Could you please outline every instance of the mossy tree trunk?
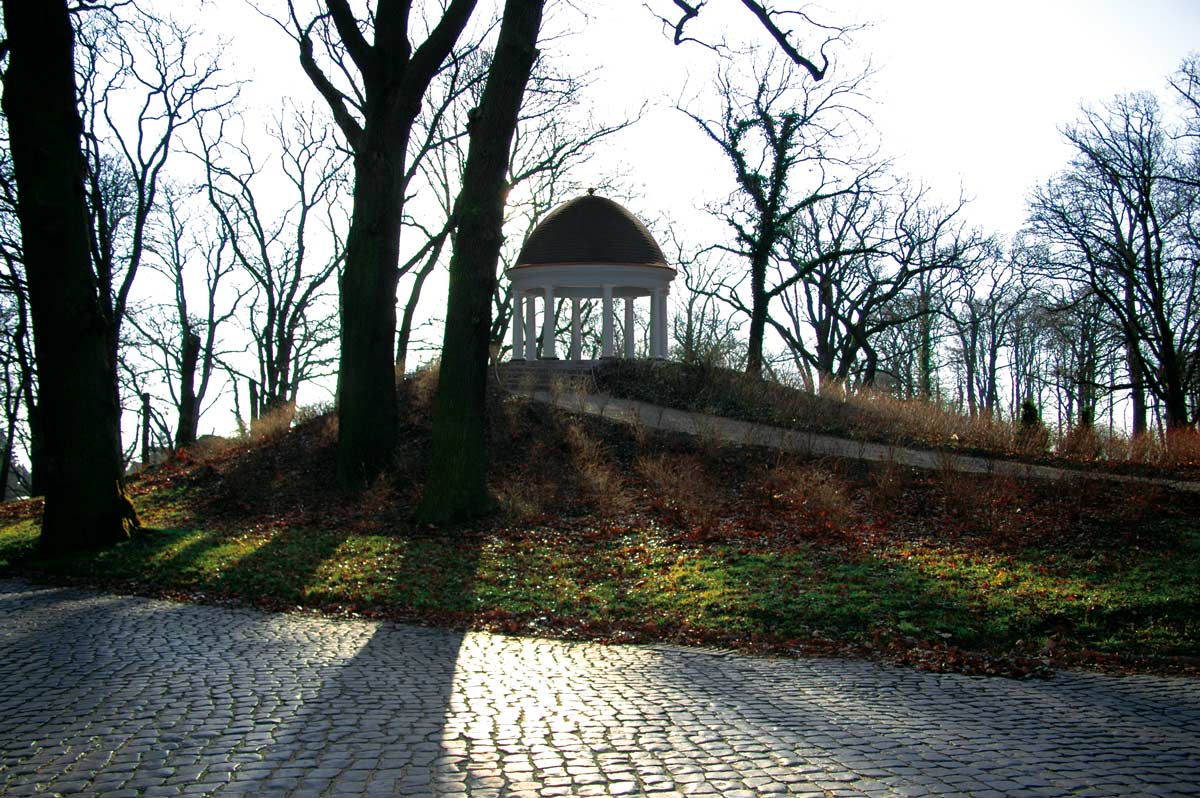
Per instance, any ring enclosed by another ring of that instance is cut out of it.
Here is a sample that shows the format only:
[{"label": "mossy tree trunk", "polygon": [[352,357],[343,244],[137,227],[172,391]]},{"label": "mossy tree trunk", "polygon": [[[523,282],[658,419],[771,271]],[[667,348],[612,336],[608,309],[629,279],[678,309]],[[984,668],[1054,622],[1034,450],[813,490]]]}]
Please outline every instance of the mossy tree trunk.
[{"label": "mossy tree trunk", "polygon": [[40,543],[44,552],[55,554],[102,546],[124,539],[138,524],[136,513],[123,492],[115,361],[107,344],[112,336],[104,317],[90,258],[88,216],[84,190],[84,163],[80,140],[82,125],[76,102],[72,28],[65,0],[3,0],[9,60],[4,79],[3,106],[8,122],[32,318],[38,379],[38,410],[41,420],[41,461],[46,499]]},{"label": "mossy tree trunk", "polygon": [[443,524],[458,522],[485,514],[488,508],[486,438],[486,386],[492,298],[496,280],[496,269],[503,238],[503,214],[507,190],[505,176],[524,89],[537,56],[536,48],[544,0],[506,0],[499,38],[480,105],[469,127],[470,139],[461,192],[457,203],[458,225],[450,267],[450,285],[439,381],[434,408],[432,459],[419,515],[424,522]]}]

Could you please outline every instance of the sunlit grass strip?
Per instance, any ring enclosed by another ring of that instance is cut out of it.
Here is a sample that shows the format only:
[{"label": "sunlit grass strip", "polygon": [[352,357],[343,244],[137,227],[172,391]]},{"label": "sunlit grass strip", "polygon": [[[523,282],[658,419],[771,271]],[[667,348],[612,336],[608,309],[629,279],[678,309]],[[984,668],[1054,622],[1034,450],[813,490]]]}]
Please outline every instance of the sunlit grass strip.
[{"label": "sunlit grass strip", "polygon": [[16,561],[31,556],[36,546],[39,532],[38,524],[29,518],[9,524],[0,526],[0,568],[10,567]]},{"label": "sunlit grass strip", "polygon": [[[407,537],[291,528],[224,533],[189,528],[154,532],[101,552],[53,561],[25,560],[22,570],[54,576],[81,577],[136,590],[226,596],[279,609],[313,606],[468,624],[496,614],[586,637],[622,625],[700,638],[863,641],[884,632],[996,652],[1051,643],[1133,656],[1200,656],[1200,589],[1194,576],[1200,569],[1200,532],[1189,530],[1178,547],[1164,552],[1052,553],[1034,550],[1013,553],[975,552],[964,544],[913,546],[891,544],[876,551],[852,551],[810,542],[775,551],[748,543],[684,543],[644,529],[604,532]],[[31,521],[0,527],[0,564],[31,557],[37,531]]]}]

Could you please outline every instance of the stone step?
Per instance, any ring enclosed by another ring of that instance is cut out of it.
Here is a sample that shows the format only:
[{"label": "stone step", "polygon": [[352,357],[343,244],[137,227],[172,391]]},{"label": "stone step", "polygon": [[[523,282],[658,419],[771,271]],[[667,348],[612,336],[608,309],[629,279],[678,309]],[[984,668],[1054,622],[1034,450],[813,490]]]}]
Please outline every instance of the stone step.
[{"label": "stone step", "polygon": [[549,391],[558,388],[567,388],[577,390],[595,385],[592,372],[597,361],[509,361],[497,365],[493,370],[494,377],[502,388],[512,391]]}]

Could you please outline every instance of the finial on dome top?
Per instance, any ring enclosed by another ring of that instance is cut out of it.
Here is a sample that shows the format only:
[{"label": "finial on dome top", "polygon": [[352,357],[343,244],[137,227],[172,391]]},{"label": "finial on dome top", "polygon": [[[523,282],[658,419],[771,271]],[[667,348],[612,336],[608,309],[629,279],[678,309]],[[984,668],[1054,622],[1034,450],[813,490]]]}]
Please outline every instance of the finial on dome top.
[{"label": "finial on dome top", "polygon": [[589,196],[594,195],[596,190],[594,187],[588,189],[588,192],[587,192]]}]

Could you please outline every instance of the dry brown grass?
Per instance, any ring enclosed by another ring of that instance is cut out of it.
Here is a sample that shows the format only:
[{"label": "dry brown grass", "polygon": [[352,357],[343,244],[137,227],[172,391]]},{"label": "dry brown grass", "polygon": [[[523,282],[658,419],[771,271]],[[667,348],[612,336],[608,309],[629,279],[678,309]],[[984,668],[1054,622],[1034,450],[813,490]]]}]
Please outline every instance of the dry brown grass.
[{"label": "dry brown grass", "polygon": [[1058,438],[1055,448],[1056,454],[1073,460],[1086,461],[1096,460],[1102,456],[1106,449],[1103,440],[1093,427],[1077,426],[1068,430]]},{"label": "dry brown grass", "polygon": [[1170,433],[1167,437],[1164,448],[1164,463],[1171,466],[1184,467],[1195,467],[1200,466],[1200,429],[1186,429]]},{"label": "dry brown grass", "polygon": [[1200,468],[1200,433],[1195,430],[1177,430],[1163,436],[1151,433],[1134,438],[1124,435],[1111,435],[1102,432],[1097,434],[1101,456],[1107,459],[1168,468]]},{"label": "dry brown grass", "polygon": [[860,493],[860,500],[865,500],[867,508],[874,515],[881,515],[894,511],[903,496],[909,480],[909,471],[894,461],[888,460],[873,465],[867,472],[865,489]]},{"label": "dry brown grass", "polygon": [[[802,387],[755,379],[731,370],[674,363],[647,363],[639,361],[616,361],[605,365],[595,373],[599,390],[619,397],[636,399],[656,405],[770,425],[884,443],[961,451],[988,456],[1094,463],[1103,467],[1144,466],[1167,469],[1192,479],[1200,474],[1200,433],[1193,429],[1166,435],[1147,435],[1134,440],[1102,431],[1073,429],[1053,431],[1042,425],[1023,427],[1014,420],[987,414],[972,416],[940,403],[901,398],[869,388],[848,389],[843,385],[826,382],[818,396],[807,392]],[[706,458],[722,445],[698,428],[697,432]]]},{"label": "dry brown grass", "polygon": [[440,361],[433,361],[417,370],[400,383],[415,404],[426,407],[431,405],[438,385],[440,370]]},{"label": "dry brown grass", "polygon": [[569,423],[565,430],[565,441],[569,451],[569,456],[586,500],[597,509],[607,508],[612,511],[622,511],[628,509],[629,505],[626,487],[612,455],[600,440],[587,432],[579,423]]},{"label": "dry brown grass", "polygon": [[260,441],[274,439],[288,432],[296,415],[296,407],[294,403],[288,402],[272,408],[252,421],[249,437],[251,441]]},{"label": "dry brown grass", "polygon": [[1083,463],[1104,462],[1189,470],[1200,469],[1200,432],[1194,429],[1174,431],[1164,436],[1152,433],[1135,438],[1123,433],[1111,433],[1101,428],[1077,426],[1054,432],[1041,427],[1024,429],[1018,424],[984,415],[973,417],[944,406],[920,400],[907,400],[867,389],[860,389],[844,397],[845,405],[869,411],[871,421],[870,428],[856,427],[855,431],[867,436],[876,435],[897,442],[914,442],[939,448],[963,448],[1002,455],[1057,459]]},{"label": "dry brown grass", "polygon": [[990,538],[1014,538],[1023,533],[1029,520],[1030,488],[1026,482],[1005,475],[970,473],[942,468],[936,481],[944,518],[948,521],[947,529]]},{"label": "dry brown grass", "polygon": [[691,453],[672,452],[640,455],[635,462],[633,468],[643,483],[643,502],[650,511],[674,524],[707,533],[715,529],[720,517],[719,506],[711,477],[707,458]]},{"label": "dry brown grass", "polygon": [[844,531],[858,516],[852,489],[836,463],[823,461],[807,462],[785,459],[762,474],[760,478],[749,483],[749,488],[758,490],[764,507],[787,518],[789,522],[831,531]]},{"label": "dry brown grass", "polygon": [[875,433],[895,442],[915,442],[934,447],[962,447],[1001,452],[1012,451],[1016,442],[1012,424],[984,414],[972,417],[940,404],[917,399],[902,399],[886,393],[863,387],[851,393],[844,400],[850,407],[865,411],[861,415],[870,418],[871,428],[857,428],[860,433]]}]

